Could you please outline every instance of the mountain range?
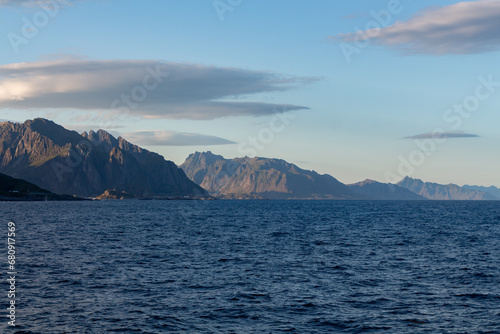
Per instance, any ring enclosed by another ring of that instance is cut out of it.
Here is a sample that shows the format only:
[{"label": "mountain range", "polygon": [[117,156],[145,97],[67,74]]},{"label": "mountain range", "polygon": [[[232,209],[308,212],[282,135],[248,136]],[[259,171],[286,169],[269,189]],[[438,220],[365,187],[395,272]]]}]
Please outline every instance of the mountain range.
[{"label": "mountain range", "polygon": [[147,197],[164,196],[178,196],[201,197],[207,196],[207,192],[187,178],[183,171],[172,162],[155,153],[150,152],[128,142],[121,137],[117,138],[102,130],[80,134],[66,129],[48,120],[39,118],[22,123],[0,122],[0,172],[10,176],[26,180],[52,192],[60,194],[69,194],[87,197],[98,196],[110,189],[126,192],[135,196]]},{"label": "mountain range", "polygon": [[[256,157],[248,157],[228,159],[210,152],[197,152],[190,155],[180,167],[157,154],[130,143],[121,137],[116,138],[104,130],[79,133],[68,130],[49,120],[39,118],[21,123],[6,122],[0,123],[0,173],[6,174],[0,181],[0,192],[2,184],[12,184],[8,177],[20,179],[14,182],[30,182],[34,193],[58,194],[105,199],[149,198],[204,198],[212,196],[225,199],[328,199],[351,200],[500,200],[500,189],[493,187],[442,185],[406,177],[395,185],[368,180],[353,184],[345,185],[332,176],[304,169],[280,159]],[[18,193],[16,189],[7,188],[0,196],[11,196]]]},{"label": "mountain range", "polygon": [[463,188],[476,191],[483,192],[488,194],[492,196],[496,199],[500,199],[500,189],[496,187],[492,186],[488,187],[480,186],[476,186],[464,185]]},{"label": "mountain range", "polygon": [[481,191],[467,189],[454,184],[442,185],[436,183],[424,182],[422,180],[414,179],[410,177],[405,177],[402,181],[398,182],[398,186],[409,190],[428,199],[435,200],[498,200],[500,199],[488,193]]},{"label": "mountain range", "polygon": [[320,175],[313,171],[303,170],[295,165],[279,159],[247,158],[226,159],[219,155],[215,155],[210,152],[201,153],[197,152],[190,155],[180,167],[184,170],[187,176],[213,195],[224,198],[256,198],[279,199],[355,199],[359,197],[345,185],[330,175]]},{"label": "mountain range", "polygon": [[428,183],[407,177],[397,184],[386,184],[371,180],[366,180],[355,184],[345,185],[330,175],[321,175],[313,171],[307,171],[283,160],[256,157],[252,158],[244,158],[226,159],[222,156],[216,155],[211,152],[197,152],[190,155],[180,167],[185,171],[188,177],[215,196],[220,198],[239,199],[263,199],[341,199],[364,200],[496,200],[500,199],[482,191],[466,189],[453,184],[447,185],[440,185],[433,183]]},{"label": "mountain range", "polygon": [[405,188],[392,184],[386,184],[382,183],[372,180],[367,180],[357,183],[348,185],[349,188],[358,194],[363,195],[370,199],[383,200],[426,200],[427,198],[423,196],[417,194]]}]

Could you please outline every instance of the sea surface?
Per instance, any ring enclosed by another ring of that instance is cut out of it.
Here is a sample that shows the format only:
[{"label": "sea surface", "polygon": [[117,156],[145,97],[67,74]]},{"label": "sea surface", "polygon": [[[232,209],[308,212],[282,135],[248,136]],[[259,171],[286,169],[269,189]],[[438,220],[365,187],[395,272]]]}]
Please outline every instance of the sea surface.
[{"label": "sea surface", "polygon": [[[260,201],[98,201],[78,202],[0,203],[0,230],[5,239],[1,272],[2,281],[0,329],[2,333],[385,333],[500,333],[500,202]],[[8,221],[16,222],[16,290],[16,328],[7,325],[7,225]]]}]

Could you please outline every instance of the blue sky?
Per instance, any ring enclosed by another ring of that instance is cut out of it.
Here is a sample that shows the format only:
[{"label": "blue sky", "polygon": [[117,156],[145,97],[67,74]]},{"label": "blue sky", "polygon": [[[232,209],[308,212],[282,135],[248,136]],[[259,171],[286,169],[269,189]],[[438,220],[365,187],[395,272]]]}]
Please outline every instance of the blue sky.
[{"label": "blue sky", "polygon": [[[343,182],[350,183],[369,178],[384,182],[394,181],[407,175],[433,182],[500,186],[500,150],[499,141],[500,71],[498,67],[498,50],[500,46],[500,0],[457,1],[397,0],[336,1],[186,0],[46,0],[44,11],[36,1],[0,0],[0,118],[17,121],[43,116],[78,131],[102,128],[158,153],[179,164],[192,152],[209,150],[229,158],[247,155],[281,158],[305,168],[331,174]],[[461,114],[453,108],[465,104]]]}]

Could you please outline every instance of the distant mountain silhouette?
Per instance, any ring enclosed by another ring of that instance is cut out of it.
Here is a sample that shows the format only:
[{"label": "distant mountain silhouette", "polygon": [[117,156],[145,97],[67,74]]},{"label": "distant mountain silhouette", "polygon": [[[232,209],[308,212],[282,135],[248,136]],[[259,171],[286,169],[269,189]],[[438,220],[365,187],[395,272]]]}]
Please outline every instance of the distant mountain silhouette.
[{"label": "distant mountain silhouette", "polygon": [[489,194],[496,198],[494,199],[500,200],[500,189],[496,187],[492,186],[488,187],[480,186],[474,186],[464,185],[463,188],[470,190],[484,192]]},{"label": "distant mountain silhouette", "polygon": [[227,198],[238,198],[242,199],[253,198],[282,199],[354,199],[359,197],[345,185],[329,175],[321,175],[313,171],[303,170],[295,165],[279,159],[256,158],[236,158],[231,160],[208,152],[203,153],[197,152],[190,155],[180,167],[185,171],[187,176],[215,196]]},{"label": "distant mountain silhouette", "polygon": [[470,190],[454,184],[445,185],[437,184],[438,183],[423,182],[422,180],[406,177],[396,185],[398,185],[426,198],[434,200],[496,200],[496,198],[489,194],[481,191]]},{"label": "distant mountain silhouette", "polygon": [[70,131],[49,120],[39,118],[22,123],[0,122],[0,172],[8,175],[26,180],[52,192],[84,196],[99,196],[109,189],[114,189],[138,196],[206,196],[206,192],[187,178],[183,171],[172,162],[155,153],[150,152],[128,142],[121,137],[115,138],[105,131],[85,133],[81,135],[74,131]]},{"label": "distant mountain silhouette", "polygon": [[378,200],[426,200],[426,198],[415,193],[405,188],[392,184],[386,184],[371,180],[366,180],[358,183],[347,185],[350,189],[359,194],[366,197],[367,199]]}]

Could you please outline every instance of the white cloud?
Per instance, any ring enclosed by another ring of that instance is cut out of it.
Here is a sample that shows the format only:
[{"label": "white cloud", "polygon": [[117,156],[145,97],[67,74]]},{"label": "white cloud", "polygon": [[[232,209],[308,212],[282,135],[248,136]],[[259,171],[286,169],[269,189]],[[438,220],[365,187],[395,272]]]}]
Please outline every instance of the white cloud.
[{"label": "white cloud", "polygon": [[219,137],[199,134],[159,130],[157,131],[138,131],[124,134],[121,136],[131,142],[142,145],[157,146],[197,146],[220,145],[234,144],[236,143]]},{"label": "white cloud", "polygon": [[344,42],[365,41],[369,40],[378,44],[396,48],[408,53],[441,55],[450,54],[471,54],[495,51],[500,49],[500,0],[479,0],[475,1],[463,2],[443,7],[434,7],[426,9],[407,21],[400,21],[388,27],[366,31],[362,34],[350,33],[333,36],[331,39]]},{"label": "white cloud", "polygon": [[65,109],[121,111],[126,114],[148,118],[193,119],[211,119],[232,116],[253,116],[268,115],[287,111],[309,109],[302,106],[273,104],[258,102],[251,102],[241,99],[256,94],[287,91],[320,79],[316,78],[283,76],[267,72],[180,63],[166,63],[144,60],[119,60],[97,61],[77,59],[64,59],[62,60],[12,64],[0,66],[0,108],[27,109]]}]

